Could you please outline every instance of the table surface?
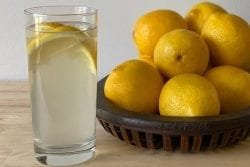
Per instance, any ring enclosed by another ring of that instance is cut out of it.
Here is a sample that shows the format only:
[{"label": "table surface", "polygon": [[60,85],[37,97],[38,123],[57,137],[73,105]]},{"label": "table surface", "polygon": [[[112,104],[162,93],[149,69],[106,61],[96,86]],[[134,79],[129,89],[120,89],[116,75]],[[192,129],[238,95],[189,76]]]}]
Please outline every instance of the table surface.
[{"label": "table surface", "polygon": [[[214,167],[246,167],[250,166],[250,138],[241,143],[231,147],[223,149],[218,149],[214,151],[210,151],[194,154],[188,153],[184,154],[177,151],[175,152],[166,152],[162,150],[149,150],[141,148],[139,149],[134,146],[128,145],[105,132],[98,122],[97,125],[97,146],[96,155],[94,159],[84,164],[76,166],[91,167],[157,167],[157,166],[161,167],[165,166],[170,167],[211,167],[211,165]],[[0,82],[0,167],[42,167],[43,165],[39,164],[33,157],[32,133],[30,105],[29,100],[29,90],[26,82]]]}]

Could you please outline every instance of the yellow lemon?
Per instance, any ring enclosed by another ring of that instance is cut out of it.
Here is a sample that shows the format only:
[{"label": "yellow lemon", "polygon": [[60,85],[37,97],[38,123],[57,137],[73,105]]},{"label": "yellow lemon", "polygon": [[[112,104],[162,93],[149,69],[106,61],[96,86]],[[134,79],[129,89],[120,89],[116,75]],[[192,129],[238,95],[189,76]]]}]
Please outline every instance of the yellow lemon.
[{"label": "yellow lemon", "polygon": [[151,56],[143,55],[139,55],[139,58],[138,59],[147,63],[151,65],[156,68],[155,64],[154,63],[153,57]]},{"label": "yellow lemon", "polygon": [[210,80],[217,90],[220,98],[221,104],[221,112],[224,113],[237,112],[242,110],[245,109],[250,106],[250,74],[243,70],[235,67],[226,65],[227,66],[219,66],[212,69],[208,71],[205,75],[205,77],[209,80]]},{"label": "yellow lemon", "polygon": [[185,20],[177,13],[173,11],[169,10],[157,10],[148,13],[139,18],[135,25],[135,27],[133,33],[133,37],[137,47],[140,53],[153,56],[153,54],[154,48],[160,37],[166,33],[172,30],[179,28],[187,28],[187,26]]},{"label": "yellow lemon", "polygon": [[154,62],[159,70],[163,74],[167,77],[172,77],[179,74],[186,73],[192,73],[203,74],[208,66],[209,58],[209,51],[207,46],[203,39],[199,35],[194,32],[188,30],[182,29],[178,29],[170,32],[161,37],[155,48],[154,53]]},{"label": "yellow lemon", "polygon": [[214,66],[212,62],[210,60],[207,67],[207,68],[205,72],[206,72],[213,68]]},{"label": "yellow lemon", "polygon": [[160,114],[164,116],[177,116],[186,117],[205,116],[218,115],[220,112],[220,104],[218,94],[216,90],[212,84],[205,78],[196,74],[183,74],[176,76],[169,80],[164,86],[161,92],[159,102],[159,106]]},{"label": "yellow lemon", "polygon": [[157,70],[152,66],[142,61],[138,60],[129,60],[119,65],[114,69],[112,71],[105,82],[104,91],[106,97],[115,104],[123,108],[131,111],[147,113],[154,113],[158,111],[158,102],[161,89],[163,85],[163,80],[161,76]]},{"label": "yellow lemon", "polygon": [[202,31],[201,35],[205,40],[211,52],[212,60],[215,65],[232,65],[246,70],[250,70],[250,32],[249,28],[248,23],[241,18],[235,15],[227,14],[218,13],[211,15],[205,24]]},{"label": "yellow lemon", "polygon": [[188,13],[187,14],[185,18],[187,22],[188,26],[189,29],[196,32],[200,34],[203,27],[203,26],[207,20],[211,15],[212,14],[218,12],[222,13],[226,13],[226,11],[221,7],[213,3],[209,2],[201,2],[192,7]]}]

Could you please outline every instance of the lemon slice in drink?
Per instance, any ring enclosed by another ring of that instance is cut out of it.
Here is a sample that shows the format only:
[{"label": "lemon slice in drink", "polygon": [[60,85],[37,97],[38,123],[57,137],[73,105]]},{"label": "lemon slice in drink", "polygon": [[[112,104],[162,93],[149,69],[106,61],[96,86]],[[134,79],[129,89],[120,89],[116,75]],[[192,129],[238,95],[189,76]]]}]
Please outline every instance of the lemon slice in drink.
[{"label": "lemon slice in drink", "polygon": [[72,52],[71,57],[74,58],[78,58],[79,61],[87,62],[88,66],[92,73],[96,74],[96,39],[91,37],[88,33],[88,31],[82,31],[77,28],[71,26],[65,25],[58,23],[43,25],[50,31],[40,32],[31,40],[27,43],[27,47],[29,58],[29,68],[35,70],[35,68],[42,64],[47,64],[45,63],[56,56],[60,56],[60,54],[67,50],[71,49],[75,53],[75,57]]},{"label": "lemon slice in drink", "polygon": [[32,39],[33,41],[33,42],[32,42],[34,46],[34,42],[35,42],[37,41],[35,40],[34,39],[42,33],[40,32],[52,32],[56,29],[55,28],[62,26],[64,26],[60,23],[54,22],[45,22],[43,23],[36,24],[28,28],[29,30],[31,27],[34,32],[34,36],[31,36],[33,37],[27,39],[27,44],[31,44]]},{"label": "lemon slice in drink", "polygon": [[59,24],[61,23],[44,23],[39,26],[37,26],[35,25],[33,30],[35,33],[36,34],[32,40],[28,41],[27,47],[28,51],[28,55],[29,54],[35,49],[41,45],[47,42],[57,38],[61,36],[62,32],[80,31],[81,30],[75,28],[75,27]]},{"label": "lemon slice in drink", "polygon": [[55,28],[63,26],[63,24],[55,22],[43,22],[45,23],[35,24],[35,31],[39,32],[43,31],[41,32],[50,32],[54,30]]}]

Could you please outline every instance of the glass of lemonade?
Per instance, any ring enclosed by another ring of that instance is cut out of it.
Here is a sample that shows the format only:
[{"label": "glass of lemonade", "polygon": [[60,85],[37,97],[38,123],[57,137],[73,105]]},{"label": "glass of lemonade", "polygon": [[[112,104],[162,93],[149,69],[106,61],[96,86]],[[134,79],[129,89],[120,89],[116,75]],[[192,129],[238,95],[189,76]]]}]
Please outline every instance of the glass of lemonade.
[{"label": "glass of lemonade", "polygon": [[31,93],[31,101],[35,156],[37,160],[44,164],[55,166],[63,166],[77,164],[89,160],[94,156],[95,148],[95,127],[96,105],[96,99],[97,79],[96,75],[97,69],[97,46],[96,42],[97,30],[97,10],[91,7],[69,6],[43,6],[30,8],[24,11],[25,15],[26,23],[25,27],[26,33],[28,60],[29,78]]}]

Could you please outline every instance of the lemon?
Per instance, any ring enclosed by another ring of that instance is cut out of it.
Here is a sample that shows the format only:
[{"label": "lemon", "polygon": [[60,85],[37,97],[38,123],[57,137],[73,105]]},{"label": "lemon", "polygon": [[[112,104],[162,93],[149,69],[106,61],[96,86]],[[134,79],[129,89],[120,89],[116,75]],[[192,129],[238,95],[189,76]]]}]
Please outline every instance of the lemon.
[{"label": "lemon", "polygon": [[[27,44],[28,54],[29,54],[35,49],[39,46],[48,41],[50,41],[61,37],[62,35],[63,34],[59,32],[66,32],[81,31],[80,30],[74,27],[66,25],[63,25],[59,23],[44,23],[43,26],[36,26],[35,24],[35,29],[31,31],[35,31],[35,32],[37,35],[31,40],[29,40]],[[65,34],[70,36],[70,34],[66,34],[66,33]],[[57,26],[52,26],[52,25],[56,25]]]},{"label": "lemon", "polygon": [[208,71],[205,75],[206,78],[210,80],[217,90],[218,91],[221,103],[221,112],[224,113],[238,112],[250,106],[250,74],[243,70],[236,67],[226,65],[224,66],[219,66],[212,69]]},{"label": "lemon", "polygon": [[154,113],[158,111],[158,102],[161,89],[163,85],[163,80],[161,76],[157,70],[149,64],[139,60],[129,60],[119,65],[114,69],[112,71],[108,77],[105,83],[104,90],[105,96],[111,101],[122,108],[132,111],[146,113]]},{"label": "lemon", "polygon": [[222,13],[227,13],[223,8],[213,3],[209,2],[201,2],[192,7],[188,13],[187,13],[185,18],[187,22],[188,26],[189,29],[196,32],[200,34],[203,27],[208,18],[212,15],[211,14],[219,12]]},{"label": "lemon", "polygon": [[[59,23],[50,23],[49,25],[45,24],[43,28],[45,27],[49,28],[49,32],[45,31],[40,32],[33,38],[27,43],[27,47],[29,58],[29,68],[34,70],[40,64],[44,64],[50,60],[54,55],[58,55],[59,52],[63,53],[63,50],[70,48],[75,48],[74,52],[79,53],[81,52],[83,56],[78,60],[81,61],[88,62],[90,70],[96,75],[96,42],[94,38],[89,38],[88,33],[80,30],[74,27],[67,25],[63,25]],[[53,26],[50,25],[57,25]],[[80,54],[75,54],[78,55]]]},{"label": "lemon", "polygon": [[216,13],[216,14],[211,15],[207,21],[204,26],[201,34],[204,39],[208,45],[211,52],[212,60],[215,65],[232,65],[246,70],[250,70],[250,32],[249,28],[248,23],[241,18],[235,15],[229,14]]},{"label": "lemon", "polygon": [[156,68],[155,64],[154,63],[153,57],[151,56],[143,55],[139,55],[139,60],[143,61],[151,65]]},{"label": "lemon", "polygon": [[210,61],[209,61],[206,71],[206,72],[213,68],[214,66],[212,62]]},{"label": "lemon", "polygon": [[44,22],[42,23],[38,23],[34,25],[35,27],[35,31],[38,32],[42,32],[40,31],[45,32],[51,32],[55,30],[55,28],[63,26],[63,24],[56,22]]},{"label": "lemon", "polygon": [[159,106],[160,114],[164,116],[175,116],[188,117],[205,116],[218,115],[220,112],[220,104],[218,94],[216,90],[212,84],[205,78],[196,74],[181,74],[170,79],[164,86],[161,92],[159,102]]},{"label": "lemon", "polygon": [[154,48],[160,37],[166,33],[175,29],[180,28],[187,28],[187,26],[185,20],[177,13],[173,11],[169,10],[155,10],[144,15],[139,18],[135,25],[133,33],[133,37],[136,45],[140,53],[148,55],[153,56],[153,54]]},{"label": "lemon", "polygon": [[192,73],[203,74],[208,66],[209,58],[209,51],[207,46],[203,39],[197,34],[191,31],[183,29],[178,29],[170,32],[161,37],[157,44],[155,48],[154,55],[154,62],[159,70],[167,77],[172,77],[179,74],[186,73]]},{"label": "lemon", "polygon": [[[52,31],[56,29],[55,28],[62,26],[63,26],[63,24],[55,22],[42,22],[44,23],[40,23],[34,24],[34,25],[27,28],[25,29],[30,30],[31,28],[33,32],[34,30],[34,36],[30,37],[27,37],[27,44],[29,44],[33,43],[32,45],[34,45],[36,40],[35,40],[40,34],[41,36],[41,32],[54,32]],[[29,46],[31,47],[33,46]],[[31,42],[32,41],[34,42]],[[29,50],[28,51],[29,53]]]}]

